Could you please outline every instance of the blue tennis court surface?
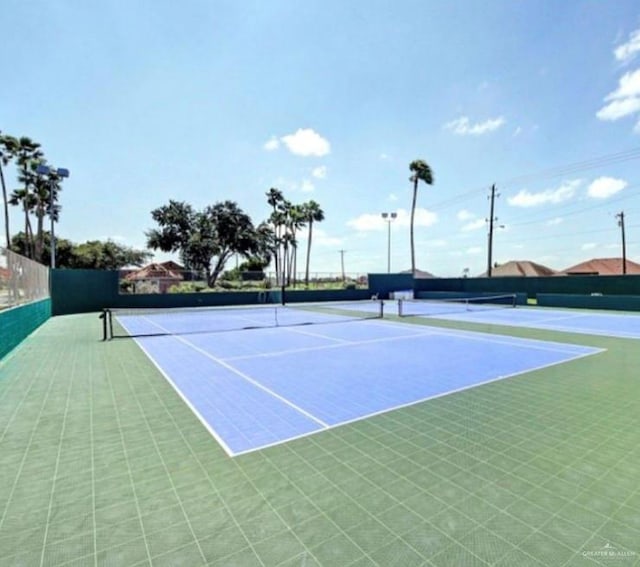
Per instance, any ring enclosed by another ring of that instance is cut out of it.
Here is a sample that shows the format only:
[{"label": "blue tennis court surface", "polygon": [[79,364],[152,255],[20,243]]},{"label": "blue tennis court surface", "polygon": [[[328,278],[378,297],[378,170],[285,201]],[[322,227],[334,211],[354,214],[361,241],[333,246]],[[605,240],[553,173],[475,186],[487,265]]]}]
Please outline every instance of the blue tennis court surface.
[{"label": "blue tennis court surface", "polygon": [[422,315],[436,317],[441,319],[533,328],[583,334],[593,334],[603,336],[640,339],[640,315],[613,313],[592,313],[580,311],[555,309],[535,307],[497,308],[488,306],[468,310],[463,306],[458,306],[446,304],[435,304],[425,301]]},{"label": "blue tennis court surface", "polygon": [[135,339],[195,414],[230,455],[242,454],[432,398],[596,353],[601,350],[588,347],[402,324],[378,320],[367,320],[303,327],[260,328],[248,331],[141,337]]}]

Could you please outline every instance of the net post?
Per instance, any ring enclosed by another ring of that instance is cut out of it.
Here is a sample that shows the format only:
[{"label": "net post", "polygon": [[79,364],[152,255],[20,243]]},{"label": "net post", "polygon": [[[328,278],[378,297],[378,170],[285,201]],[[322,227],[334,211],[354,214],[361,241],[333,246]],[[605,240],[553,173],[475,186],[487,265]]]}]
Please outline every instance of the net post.
[{"label": "net post", "polygon": [[398,300],[398,316],[401,317],[403,316],[403,300],[404,299],[400,298]]},{"label": "net post", "polygon": [[106,311],[108,319],[109,337],[109,339],[112,339],[114,335],[113,334],[113,320],[112,313],[111,309],[107,309]]},{"label": "net post", "polygon": [[108,335],[108,318],[109,310],[105,308],[103,308],[102,312],[99,317],[102,321],[102,326],[103,336],[102,341],[104,341],[108,340],[109,336]]},{"label": "net post", "polygon": [[379,300],[379,318],[384,318],[384,301],[381,299],[377,299],[378,302]]}]

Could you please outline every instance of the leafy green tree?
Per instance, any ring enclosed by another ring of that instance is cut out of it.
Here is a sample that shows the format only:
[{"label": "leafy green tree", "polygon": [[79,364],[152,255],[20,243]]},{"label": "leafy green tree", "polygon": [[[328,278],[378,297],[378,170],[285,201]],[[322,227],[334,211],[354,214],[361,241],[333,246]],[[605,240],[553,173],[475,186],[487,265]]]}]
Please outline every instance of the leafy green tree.
[{"label": "leafy green tree", "polygon": [[110,240],[104,241],[93,240],[78,245],[74,245],[72,251],[73,255],[71,268],[80,269],[116,270],[126,266],[141,266],[150,260],[153,255],[150,251],[137,250],[129,247],[120,245]]},{"label": "leafy green tree", "polygon": [[415,160],[410,163],[409,168],[412,173],[410,179],[413,183],[413,193],[410,223],[411,259],[411,269],[414,276],[416,271],[415,254],[414,231],[414,222],[417,197],[418,184],[421,180],[428,185],[433,185],[433,175],[430,167],[424,160]]},{"label": "leafy green tree", "polygon": [[154,221],[159,225],[161,229],[152,229],[146,233],[148,243],[148,247],[165,251],[180,253],[181,261],[187,269],[202,270],[204,266],[197,266],[192,263],[193,259],[188,257],[190,248],[194,248],[196,244],[190,245],[195,230],[196,212],[188,203],[170,200],[168,204],[153,210],[151,214]]},{"label": "leafy green tree", "polygon": [[319,204],[315,200],[311,200],[303,204],[303,209],[309,229],[308,232],[306,261],[305,278],[305,285],[308,286],[309,282],[310,255],[311,249],[313,229],[313,222],[320,222],[324,220],[324,213]]},{"label": "leafy green tree", "polygon": [[[151,259],[152,253],[145,250],[139,250],[118,244],[110,240],[104,241],[94,240],[79,244],[75,244],[68,240],[56,236],[56,268],[116,270],[126,266],[141,266]],[[26,255],[27,240],[23,231],[13,236],[11,248],[19,254]],[[42,264],[50,265],[50,232],[44,231],[44,251]]]},{"label": "leafy green tree", "polygon": [[178,252],[187,267],[207,272],[208,286],[213,287],[229,258],[236,253],[249,258],[259,247],[256,231],[250,218],[235,202],[227,200],[207,207],[202,211],[196,211],[187,203],[173,201],[152,211],[152,218],[160,227],[146,232],[148,247],[168,252]]}]

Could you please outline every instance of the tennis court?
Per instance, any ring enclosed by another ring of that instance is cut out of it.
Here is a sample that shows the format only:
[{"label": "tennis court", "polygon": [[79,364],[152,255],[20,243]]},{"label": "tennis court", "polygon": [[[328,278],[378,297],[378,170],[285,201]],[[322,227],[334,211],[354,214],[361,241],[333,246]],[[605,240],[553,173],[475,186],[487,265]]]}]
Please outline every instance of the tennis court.
[{"label": "tennis court", "polygon": [[[117,320],[130,333],[179,394],[230,455],[237,455],[464,389],[599,352],[595,348],[474,333],[449,331],[385,322],[378,318],[367,318],[380,312],[379,301],[325,306],[320,311],[317,305],[280,308],[219,309],[133,312],[120,315]],[[219,332],[237,327],[251,330],[240,334],[236,331]],[[365,320],[353,320],[361,309]],[[204,333],[205,328],[214,329],[214,333]],[[278,319],[278,325],[267,328]]]},{"label": "tennis court", "polygon": [[531,328],[572,333],[589,334],[623,338],[640,339],[640,315],[625,313],[593,312],[574,310],[519,306],[515,310],[514,296],[506,295],[504,296],[471,298],[459,300],[403,300],[404,312],[398,311],[403,316],[434,317],[452,321],[461,321]]},{"label": "tennis court", "polygon": [[[640,535],[639,443],[640,409],[637,380],[640,351],[634,341],[601,335],[559,333],[519,326],[510,337],[507,327],[449,320],[447,328],[390,319],[351,317],[343,307],[319,324],[266,317],[262,325],[239,323],[252,329],[176,333],[153,326],[156,336],[104,341],[96,313],[52,317],[0,363],[0,565],[50,566],[111,565],[153,566],[194,565],[284,567],[363,566],[628,566],[638,564]],[[328,425],[306,429],[310,420],[266,391],[272,391]],[[186,403],[205,403],[200,417]],[[261,434],[246,442],[257,423]],[[240,434],[230,421],[249,428]]]}]

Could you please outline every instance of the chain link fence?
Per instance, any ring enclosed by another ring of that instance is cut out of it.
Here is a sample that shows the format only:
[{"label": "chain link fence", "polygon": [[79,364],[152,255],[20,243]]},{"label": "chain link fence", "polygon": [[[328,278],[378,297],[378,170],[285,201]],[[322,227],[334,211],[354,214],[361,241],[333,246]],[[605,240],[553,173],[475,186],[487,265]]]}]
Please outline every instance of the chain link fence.
[{"label": "chain link fence", "polygon": [[0,309],[6,308],[50,297],[49,284],[49,268],[36,262],[4,248],[0,247]]}]

